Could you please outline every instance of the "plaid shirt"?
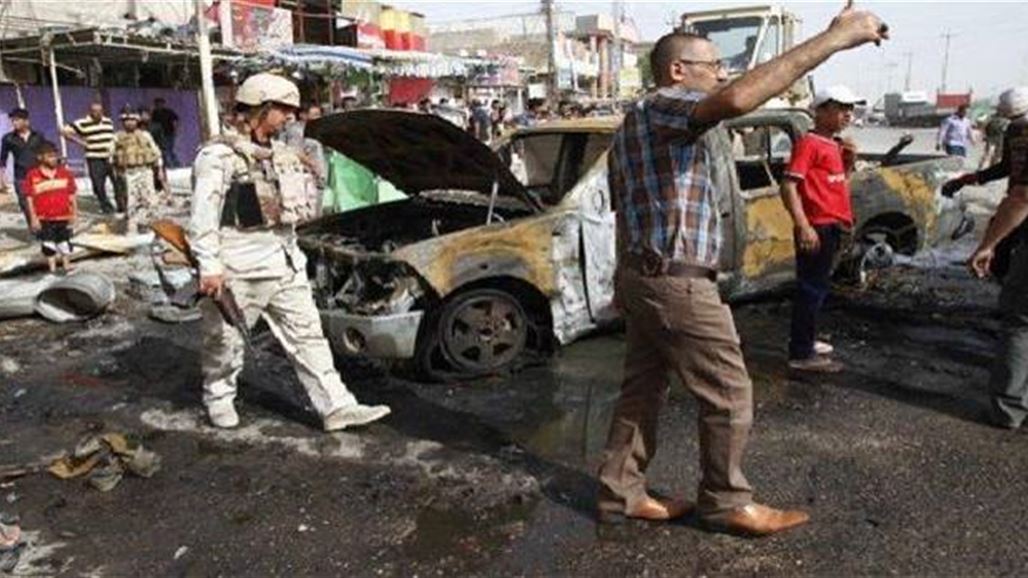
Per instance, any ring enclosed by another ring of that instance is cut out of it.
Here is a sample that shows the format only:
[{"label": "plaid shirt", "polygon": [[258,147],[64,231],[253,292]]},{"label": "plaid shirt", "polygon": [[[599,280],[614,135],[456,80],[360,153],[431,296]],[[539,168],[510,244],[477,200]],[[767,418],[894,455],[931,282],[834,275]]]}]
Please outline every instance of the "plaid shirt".
[{"label": "plaid shirt", "polygon": [[622,125],[616,134],[609,160],[609,186],[617,214],[618,255],[629,253],[717,269],[722,241],[719,214],[719,195],[727,192],[725,162],[712,126],[695,124],[690,117],[692,109],[705,94],[672,87],[662,89],[644,98],[627,111]]}]

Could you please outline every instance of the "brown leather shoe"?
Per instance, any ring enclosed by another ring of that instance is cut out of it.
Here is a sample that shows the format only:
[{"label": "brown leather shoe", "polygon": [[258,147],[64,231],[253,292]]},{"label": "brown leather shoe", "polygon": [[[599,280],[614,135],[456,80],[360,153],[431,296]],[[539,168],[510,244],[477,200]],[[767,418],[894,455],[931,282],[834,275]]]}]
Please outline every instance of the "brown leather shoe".
[{"label": "brown leather shoe", "polygon": [[787,530],[801,525],[809,521],[809,515],[803,511],[795,510],[779,510],[760,504],[753,503],[746,506],[733,510],[722,519],[710,520],[704,520],[704,525],[712,530],[747,536],[765,536]]},{"label": "brown leather shoe", "polygon": [[600,521],[604,523],[617,523],[627,519],[638,519],[646,521],[667,521],[683,517],[693,509],[693,504],[681,499],[668,499],[648,496],[645,500],[631,510],[621,511],[606,510],[600,509],[598,516]]}]

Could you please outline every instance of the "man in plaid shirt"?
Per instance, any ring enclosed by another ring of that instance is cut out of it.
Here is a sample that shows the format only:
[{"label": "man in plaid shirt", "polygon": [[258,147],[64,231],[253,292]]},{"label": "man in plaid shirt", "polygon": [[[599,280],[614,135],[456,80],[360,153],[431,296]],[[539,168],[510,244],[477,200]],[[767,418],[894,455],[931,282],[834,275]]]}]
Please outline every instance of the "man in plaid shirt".
[{"label": "man in plaid shirt", "polygon": [[781,511],[755,503],[740,465],[752,419],[752,391],[730,309],[720,301],[716,279],[721,247],[720,213],[729,200],[734,173],[730,142],[719,121],[748,113],[782,92],[836,52],[886,38],[886,29],[874,14],[854,11],[849,3],[826,31],[725,86],[727,75],[715,45],[702,37],[676,32],[660,38],[650,56],[658,90],[630,107],[615,138],[609,161],[609,187],[617,212],[618,256],[616,295],[626,321],[627,350],[621,396],[616,407],[600,472],[599,519],[627,517],[663,521],[684,515],[693,507],[684,501],[652,498],[646,490],[645,470],[656,449],[657,417],[667,395],[669,370],[675,372],[700,403],[700,447],[702,472],[696,508],[700,521],[715,530],[762,536],[804,524],[809,517],[802,511]]}]

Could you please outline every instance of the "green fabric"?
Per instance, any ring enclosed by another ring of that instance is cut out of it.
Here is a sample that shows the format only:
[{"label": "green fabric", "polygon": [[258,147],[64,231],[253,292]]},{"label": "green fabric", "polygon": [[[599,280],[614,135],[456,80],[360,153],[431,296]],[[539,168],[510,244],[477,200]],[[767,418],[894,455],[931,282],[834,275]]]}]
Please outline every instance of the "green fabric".
[{"label": "green fabric", "polygon": [[405,199],[406,195],[389,182],[380,178],[363,166],[339,153],[330,150],[327,155],[328,169],[329,173],[323,206],[326,213],[342,212],[379,203]]}]

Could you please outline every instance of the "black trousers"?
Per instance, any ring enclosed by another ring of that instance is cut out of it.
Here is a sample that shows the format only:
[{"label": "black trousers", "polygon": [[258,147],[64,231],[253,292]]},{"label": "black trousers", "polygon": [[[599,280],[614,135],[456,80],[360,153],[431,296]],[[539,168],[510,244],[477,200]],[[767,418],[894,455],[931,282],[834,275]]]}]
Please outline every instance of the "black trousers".
[{"label": "black trousers", "polygon": [[790,360],[801,360],[813,357],[816,332],[816,317],[830,291],[830,279],[835,258],[841,246],[842,230],[838,225],[814,226],[820,240],[818,251],[812,252],[801,252],[797,243],[796,258],[796,288],[793,304],[789,349]]},{"label": "black trousers", "polygon": [[[112,171],[110,162],[106,159],[87,159],[87,166],[92,188],[95,195],[100,205],[101,210],[105,213],[109,213],[114,211],[106,192],[106,182],[109,176],[114,181],[114,176]],[[124,212],[124,207],[120,206],[118,208],[119,212]]]},{"label": "black trousers", "polygon": [[20,176],[15,175],[13,186],[15,191],[19,207],[25,219],[26,224],[30,223],[27,201],[23,185],[24,176]]}]

